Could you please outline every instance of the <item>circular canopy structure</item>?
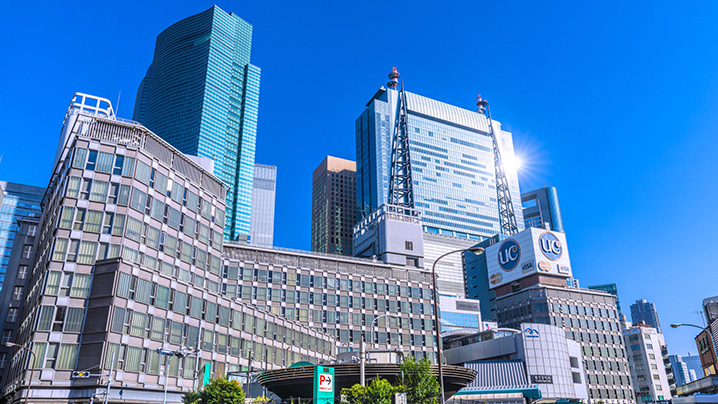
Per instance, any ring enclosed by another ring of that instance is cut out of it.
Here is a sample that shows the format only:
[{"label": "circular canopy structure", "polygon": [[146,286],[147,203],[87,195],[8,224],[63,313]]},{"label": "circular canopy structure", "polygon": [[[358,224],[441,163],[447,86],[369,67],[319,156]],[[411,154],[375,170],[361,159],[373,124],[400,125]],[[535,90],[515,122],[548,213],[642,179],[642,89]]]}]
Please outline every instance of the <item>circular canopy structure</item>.
[{"label": "circular canopy structure", "polygon": [[[258,376],[259,383],[283,399],[296,398],[311,398],[313,394],[313,384],[314,366],[301,366],[297,367],[266,371]],[[334,396],[338,399],[343,388],[349,388],[360,381],[360,363],[339,363],[337,364],[325,364],[321,366],[334,368]],[[444,365],[443,370],[445,390],[445,398],[450,397],[473,380],[476,375],[476,371],[465,367]],[[366,363],[365,370],[367,383],[378,376],[394,384],[398,383],[400,372],[399,364],[382,363],[378,364]],[[432,368],[435,374],[438,374],[438,366],[433,363]]]}]

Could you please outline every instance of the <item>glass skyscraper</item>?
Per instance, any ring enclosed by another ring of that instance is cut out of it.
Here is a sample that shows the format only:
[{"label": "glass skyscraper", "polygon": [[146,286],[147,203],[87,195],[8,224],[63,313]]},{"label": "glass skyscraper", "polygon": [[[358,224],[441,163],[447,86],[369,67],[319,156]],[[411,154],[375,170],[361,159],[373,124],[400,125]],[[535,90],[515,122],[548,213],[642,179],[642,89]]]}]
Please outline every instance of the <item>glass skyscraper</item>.
[{"label": "glass skyscraper", "polygon": [[[407,92],[408,125],[415,203],[421,214],[425,232],[481,241],[500,232],[493,150],[487,118],[482,114]],[[397,112],[399,91],[381,88],[373,97],[360,117],[356,121],[357,197],[359,214],[366,215],[388,201],[392,141]],[[515,168],[505,167],[519,231],[524,229],[518,180]],[[513,143],[511,133],[501,130],[500,123],[493,121],[504,162],[513,157]]]},{"label": "glass skyscraper", "polygon": [[657,329],[658,333],[662,333],[659,318],[654,304],[644,299],[640,299],[630,306],[631,316],[632,323],[635,325],[641,321],[650,326]]},{"label": "glass skyscraper", "polygon": [[268,165],[259,164],[255,164],[255,170],[253,182],[252,209],[249,244],[272,247],[273,243],[277,173],[277,167]]},{"label": "glass skyscraper", "polygon": [[207,158],[214,160],[214,173],[227,187],[227,220],[225,226],[225,238],[233,240],[245,239],[250,232],[250,222],[259,95],[260,69],[250,63],[252,36],[252,26],[234,14],[214,6],[208,10],[175,23],[157,36],[153,61],[138,89],[133,117],[185,154]]},{"label": "glass skyscraper", "polygon": [[565,232],[558,198],[557,188],[553,187],[543,187],[538,189],[522,193],[521,198],[525,227],[545,228],[548,223],[548,229],[561,232]]},{"label": "glass skyscraper", "polygon": [[9,182],[4,181],[0,181],[0,289],[1,291],[7,269],[15,236],[19,228],[17,220],[23,217],[39,217],[41,212],[41,202],[45,192],[45,188]]}]

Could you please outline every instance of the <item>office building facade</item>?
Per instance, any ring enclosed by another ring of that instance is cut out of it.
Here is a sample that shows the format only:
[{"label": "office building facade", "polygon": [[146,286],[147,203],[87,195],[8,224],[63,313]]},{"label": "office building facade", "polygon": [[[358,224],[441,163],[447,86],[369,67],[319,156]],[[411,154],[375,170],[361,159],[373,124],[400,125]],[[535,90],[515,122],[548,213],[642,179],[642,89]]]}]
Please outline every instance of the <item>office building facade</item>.
[{"label": "office building facade", "polygon": [[640,299],[630,306],[631,314],[631,320],[633,324],[639,324],[637,323],[642,322],[656,329],[660,334],[662,332],[657,312],[654,304],[644,299]]},{"label": "office building facade", "polygon": [[7,272],[7,281],[6,286],[0,293],[0,386],[4,386],[4,378],[10,362],[11,348],[6,346],[6,342],[13,342],[17,340],[17,328],[22,319],[21,314],[23,309],[22,304],[28,285],[29,274],[36,247],[38,231],[39,217],[27,216],[18,220],[19,227],[16,233]]},{"label": "office building facade", "polygon": [[[494,152],[487,119],[484,115],[412,93],[406,92],[408,116],[407,121],[415,208],[420,210],[425,232],[440,234],[480,241],[500,232],[494,162]],[[369,101],[366,108],[355,122],[357,167],[357,201],[361,212],[367,214],[388,201],[392,143],[399,99],[399,91],[381,87]],[[523,220],[517,174],[514,167],[505,167],[518,227],[523,230]],[[494,121],[493,126],[504,161],[513,160],[513,145],[511,133],[501,130],[500,122]]]},{"label": "office building facade", "polygon": [[586,287],[589,289],[603,291],[610,294],[614,295],[616,298],[616,304],[620,319],[623,315],[617,290],[617,286],[614,282],[609,284],[605,284],[590,286]]},{"label": "office building facade", "polygon": [[330,156],[327,156],[318,167],[314,170],[312,180],[312,216],[311,239],[311,250],[318,252],[352,256],[353,252],[353,228],[357,223],[356,194],[356,163],[352,161]]},{"label": "office building facade", "polygon": [[[24,291],[22,309],[14,330],[15,342],[34,351],[34,360],[22,349],[11,350],[2,396],[7,401],[20,401],[28,392],[29,369],[35,370],[30,389],[33,401],[88,401],[105,393],[110,378],[109,402],[161,402],[164,388],[169,391],[169,402],[179,402],[182,393],[199,387],[197,381],[207,377],[222,377],[249,367],[264,369],[283,367],[300,360],[326,361],[334,357],[334,338],[311,328],[222,294],[225,268],[222,264],[225,188],[210,172],[137,123],[117,120],[111,109],[93,108],[95,97],[75,95],[67,114],[61,138],[62,147],[43,201],[43,213],[38,224],[35,250],[28,268],[28,288]],[[72,371],[91,369],[92,377],[73,379]]]},{"label": "office building facade", "polygon": [[318,330],[335,338],[343,348],[358,350],[362,335],[377,348],[388,349],[403,346],[405,351],[419,358],[426,357],[435,361],[435,345],[431,273],[419,268],[386,264],[381,261],[302,251],[292,251],[234,244],[224,244],[224,264],[228,270],[227,282],[222,286],[226,297],[240,299],[258,308]]},{"label": "office building facade", "polygon": [[41,203],[45,190],[44,188],[29,185],[0,181],[0,290],[2,290],[3,284],[9,261],[15,235],[19,229],[18,219],[25,217],[39,217],[41,212]]},{"label": "office building facade", "polygon": [[254,170],[251,219],[250,232],[250,244],[256,245],[273,246],[274,225],[276,192],[277,174],[277,167],[260,164],[255,164]]},{"label": "office building facade", "polygon": [[544,187],[538,189],[522,193],[521,198],[524,223],[525,227],[530,227],[543,228],[555,231],[564,232],[564,228],[558,196],[556,187]]},{"label": "office building facade", "polygon": [[626,404],[635,402],[628,364],[615,304],[615,297],[606,293],[584,289],[543,285],[535,285],[523,290],[497,297],[495,301],[499,327],[516,328],[526,322],[548,324],[563,328],[568,338],[579,343],[584,360],[583,364],[587,379],[588,394],[592,404],[601,401],[611,404]]},{"label": "office building facade", "polygon": [[[547,400],[567,399],[573,402],[585,402],[588,398],[586,379],[580,345],[566,337],[566,332],[560,327],[545,324],[523,323],[520,329],[487,330],[479,332],[455,332],[444,336],[444,353],[448,364],[472,367],[482,364],[505,364],[509,361],[519,360],[524,368],[526,384],[539,387],[543,399]],[[476,375],[476,382],[468,385],[466,390],[477,390],[477,381],[493,378],[495,386],[510,386],[514,380],[499,369],[497,373]],[[504,389],[495,393],[502,393],[508,389]]]},{"label": "office building facade", "polygon": [[259,95],[260,69],[250,63],[252,36],[252,26],[234,14],[214,6],[206,11],[177,22],[158,35],[153,60],[138,89],[133,118],[154,132],[185,154],[207,158],[214,160],[214,173],[227,187],[227,220],[225,224],[225,238],[232,240],[245,240],[250,232],[250,223]]},{"label": "office building facade", "polygon": [[636,396],[636,400],[640,402],[657,402],[662,401],[666,402],[671,399],[671,388],[663,360],[662,347],[666,347],[663,335],[657,332],[655,328],[643,325],[634,326],[623,331],[623,336],[627,351],[633,386]]}]

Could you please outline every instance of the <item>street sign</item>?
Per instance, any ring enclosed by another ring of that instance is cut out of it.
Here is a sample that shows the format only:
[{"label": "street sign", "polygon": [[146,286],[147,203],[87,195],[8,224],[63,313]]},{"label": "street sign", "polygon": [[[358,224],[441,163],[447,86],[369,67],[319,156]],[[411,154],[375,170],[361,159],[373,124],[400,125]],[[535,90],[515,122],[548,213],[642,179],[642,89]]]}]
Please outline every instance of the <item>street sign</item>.
[{"label": "street sign", "polygon": [[334,388],[335,384],[334,379],[334,369],[330,367],[319,366],[315,366],[314,373],[314,403],[319,404],[334,404]]}]

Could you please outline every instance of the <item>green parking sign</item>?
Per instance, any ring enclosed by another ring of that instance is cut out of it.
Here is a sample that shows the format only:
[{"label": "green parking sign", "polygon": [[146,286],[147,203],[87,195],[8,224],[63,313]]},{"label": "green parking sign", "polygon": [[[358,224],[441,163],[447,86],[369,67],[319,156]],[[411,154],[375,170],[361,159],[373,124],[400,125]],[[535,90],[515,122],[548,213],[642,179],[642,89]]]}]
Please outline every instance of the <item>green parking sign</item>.
[{"label": "green parking sign", "polygon": [[334,388],[335,384],[334,377],[334,369],[330,367],[315,366],[314,373],[314,404],[334,404]]}]

